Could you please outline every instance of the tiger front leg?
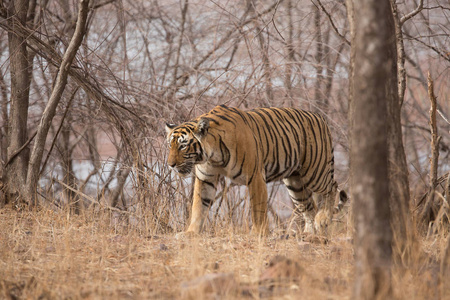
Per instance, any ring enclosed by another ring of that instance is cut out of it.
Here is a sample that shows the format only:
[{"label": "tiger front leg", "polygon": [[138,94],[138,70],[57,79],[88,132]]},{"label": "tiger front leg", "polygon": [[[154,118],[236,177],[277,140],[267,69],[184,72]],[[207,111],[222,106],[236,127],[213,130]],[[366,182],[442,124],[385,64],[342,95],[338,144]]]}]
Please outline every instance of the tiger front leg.
[{"label": "tiger front leg", "polygon": [[194,185],[193,202],[192,207],[190,224],[186,232],[187,233],[191,232],[196,234],[200,233],[203,229],[203,225],[209,211],[209,209],[213,202],[215,197],[217,177],[211,181],[207,180],[202,180],[196,177]]},{"label": "tiger front leg", "polygon": [[252,222],[253,224],[252,233],[259,236],[268,235],[268,199],[267,188],[266,183],[262,175],[255,177],[252,182],[248,186],[249,191],[252,217]]}]

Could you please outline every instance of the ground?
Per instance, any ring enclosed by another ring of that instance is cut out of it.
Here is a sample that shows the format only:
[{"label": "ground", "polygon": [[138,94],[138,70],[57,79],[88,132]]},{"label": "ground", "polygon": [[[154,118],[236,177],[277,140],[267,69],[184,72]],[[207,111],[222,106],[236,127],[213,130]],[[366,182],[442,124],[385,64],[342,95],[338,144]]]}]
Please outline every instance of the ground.
[{"label": "ground", "polygon": [[[184,298],[207,299],[215,298],[260,299],[274,298],[293,299],[351,299],[353,276],[353,257],[352,240],[345,231],[338,233],[327,242],[283,235],[275,232],[262,240],[245,233],[235,233],[233,229],[226,228],[214,235],[206,234],[193,239],[175,238],[175,234],[150,234],[141,228],[111,226],[109,214],[93,212],[78,216],[43,209],[39,211],[17,211],[7,207],[0,210],[0,299],[111,299],[177,299]],[[439,281],[439,265],[433,257],[439,257],[441,243],[428,246],[430,259],[422,263],[412,270],[393,271],[394,294],[401,299],[437,299],[442,291]],[[232,287],[224,289],[227,284]]]}]

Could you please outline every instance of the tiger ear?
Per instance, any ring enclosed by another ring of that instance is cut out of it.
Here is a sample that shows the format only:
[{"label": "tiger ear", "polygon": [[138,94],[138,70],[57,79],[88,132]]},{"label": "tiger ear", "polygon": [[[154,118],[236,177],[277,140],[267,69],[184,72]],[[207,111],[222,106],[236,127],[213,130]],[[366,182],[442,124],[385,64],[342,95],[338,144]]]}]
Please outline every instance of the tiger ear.
[{"label": "tiger ear", "polygon": [[165,126],[165,130],[168,135],[171,131],[173,129],[177,126],[176,125],[171,123],[166,123]]},{"label": "tiger ear", "polygon": [[198,122],[195,131],[195,135],[199,137],[200,137],[204,136],[207,132],[209,128],[210,124],[210,123],[209,119],[205,118],[201,118]]}]

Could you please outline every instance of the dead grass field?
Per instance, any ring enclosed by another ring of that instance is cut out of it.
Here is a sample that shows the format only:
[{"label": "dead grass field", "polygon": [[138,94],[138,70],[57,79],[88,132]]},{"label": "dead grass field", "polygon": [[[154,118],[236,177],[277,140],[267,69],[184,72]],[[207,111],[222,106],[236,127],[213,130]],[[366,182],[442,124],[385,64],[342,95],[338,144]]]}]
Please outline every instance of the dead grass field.
[{"label": "dead grass field", "polygon": [[[109,214],[88,212],[81,216],[72,216],[43,209],[39,211],[17,211],[7,207],[0,210],[0,299],[178,299],[182,298],[205,299],[265,299],[269,298],[296,299],[350,299],[353,277],[353,253],[351,240],[344,231],[336,233],[327,244],[307,242],[291,237],[287,239],[275,233],[261,241],[245,233],[233,233],[232,228],[223,228],[214,236],[206,234],[194,239],[176,239],[174,234],[152,235],[145,228],[125,227],[118,229],[112,226]],[[423,248],[428,254],[428,258],[417,262],[416,267],[401,271],[395,270],[393,275],[394,293],[400,299],[438,299],[444,297],[445,284],[439,285],[439,258],[445,244],[445,238],[436,238],[423,243]],[[294,271],[281,275],[267,272],[269,262],[276,256],[283,256],[297,263]],[[217,287],[188,289],[193,285],[192,280],[200,280],[209,274],[220,274],[226,282]],[[279,276],[289,278],[287,283]],[[229,284],[228,289],[222,287]]]}]

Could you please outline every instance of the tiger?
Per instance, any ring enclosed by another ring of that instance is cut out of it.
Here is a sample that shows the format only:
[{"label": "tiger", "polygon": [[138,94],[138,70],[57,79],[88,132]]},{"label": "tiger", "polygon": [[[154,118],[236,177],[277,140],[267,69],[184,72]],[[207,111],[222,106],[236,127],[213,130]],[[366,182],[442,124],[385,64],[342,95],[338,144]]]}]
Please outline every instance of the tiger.
[{"label": "tiger", "polygon": [[[191,218],[186,233],[199,234],[203,229],[203,225],[214,199],[219,177],[224,176],[239,185],[246,185],[248,189],[253,233],[265,236],[268,232],[268,196],[266,183],[278,180],[282,180],[293,203],[295,213],[303,216],[305,221],[304,232],[325,234],[333,214],[341,210],[348,198],[344,190],[339,192],[339,204],[333,208],[338,189],[338,185],[334,179],[334,160],[332,140],[329,128],[325,120],[320,114],[293,108],[261,108],[245,111],[238,108],[219,105],[208,112],[182,124],[165,123],[169,151],[167,161],[169,167],[183,176],[195,173]],[[322,203],[314,204],[312,193],[321,195]]]}]

